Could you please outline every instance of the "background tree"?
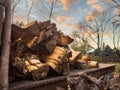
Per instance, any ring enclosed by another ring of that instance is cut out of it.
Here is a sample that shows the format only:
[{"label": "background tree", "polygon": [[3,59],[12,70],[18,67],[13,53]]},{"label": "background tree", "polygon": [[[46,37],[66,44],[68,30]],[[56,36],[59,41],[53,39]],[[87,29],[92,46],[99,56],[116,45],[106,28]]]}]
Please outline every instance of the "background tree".
[{"label": "background tree", "polygon": [[[102,49],[104,48],[104,36],[108,33],[109,27],[109,26],[111,22],[110,22],[113,17],[113,16],[108,13],[110,12],[104,11],[100,12],[96,11],[93,11],[91,15],[90,14],[88,21],[85,17],[85,20],[81,21],[79,24],[79,30],[75,33],[74,33],[75,35],[73,36],[77,36],[82,42],[84,46],[89,42],[89,44],[87,45],[91,46],[96,47],[95,52],[97,52],[97,56],[98,54],[99,58],[100,56],[102,61]],[[85,36],[86,34],[86,38]]]},{"label": "background tree", "polygon": [[12,0],[12,23],[14,23],[14,16],[15,10],[17,6],[20,2],[22,0]]},{"label": "background tree", "polygon": [[28,24],[30,20],[30,16],[31,12],[34,2],[33,0],[30,0],[30,6],[28,10],[28,12],[27,16],[28,14],[27,18],[27,22]]}]

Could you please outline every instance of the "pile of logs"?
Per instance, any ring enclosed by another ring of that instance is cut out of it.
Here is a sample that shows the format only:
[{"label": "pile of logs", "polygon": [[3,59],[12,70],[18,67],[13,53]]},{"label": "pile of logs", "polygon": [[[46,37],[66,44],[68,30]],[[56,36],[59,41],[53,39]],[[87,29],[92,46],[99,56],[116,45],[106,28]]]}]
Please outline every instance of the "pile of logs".
[{"label": "pile of logs", "polygon": [[35,79],[33,80],[38,80],[46,77],[48,73],[51,69],[55,71],[57,74],[62,75],[67,75],[69,72],[69,58],[71,57],[72,53],[69,48],[68,45],[73,42],[73,39],[68,36],[64,35],[62,32],[58,31],[57,30],[56,25],[53,23],[48,22],[50,21],[40,22],[34,21],[25,26],[20,27],[13,24],[12,27],[12,38],[11,36],[12,41],[11,45],[10,62],[10,75],[18,78],[24,78],[29,77]]}]

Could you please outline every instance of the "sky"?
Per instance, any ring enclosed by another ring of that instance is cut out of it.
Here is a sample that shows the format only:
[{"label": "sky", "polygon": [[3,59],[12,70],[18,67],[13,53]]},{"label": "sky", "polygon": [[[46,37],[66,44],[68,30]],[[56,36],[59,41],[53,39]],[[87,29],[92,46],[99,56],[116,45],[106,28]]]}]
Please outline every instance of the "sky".
[{"label": "sky", "polygon": [[[57,0],[60,1],[56,3],[53,10],[52,22],[56,23],[58,28],[59,29],[67,35],[71,35],[71,33],[79,28],[78,25],[79,21],[80,21],[84,20],[89,21],[100,15],[97,14],[94,11],[100,12],[109,10],[111,14],[115,12],[116,11],[112,8],[111,1],[109,0]],[[17,21],[26,22],[27,18],[27,13],[31,5],[31,2],[33,2],[33,5],[30,16],[30,21],[34,21],[35,20],[40,21],[44,21],[48,20],[48,18],[50,7],[50,0],[21,0],[21,1],[17,6],[15,10],[15,22]],[[110,44],[112,46],[111,38],[110,35],[106,35],[104,39],[106,43],[106,44]]]}]

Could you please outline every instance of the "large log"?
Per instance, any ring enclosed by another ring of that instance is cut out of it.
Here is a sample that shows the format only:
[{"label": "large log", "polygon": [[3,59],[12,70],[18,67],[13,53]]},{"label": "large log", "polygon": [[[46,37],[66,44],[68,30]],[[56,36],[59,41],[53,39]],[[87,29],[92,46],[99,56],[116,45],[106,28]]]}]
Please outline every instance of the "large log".
[{"label": "large log", "polygon": [[55,32],[53,36],[48,38],[49,39],[45,40],[38,44],[30,48],[32,51],[33,52],[36,54],[42,55],[46,55],[50,54],[54,51],[55,47],[59,40],[59,33],[57,32]]},{"label": "large log", "polygon": [[[29,24],[31,25],[30,26],[28,25],[27,24],[26,28],[22,28],[13,24],[12,27],[12,41],[14,41],[20,38],[26,43],[32,39],[30,38],[36,37],[34,36],[38,36],[40,31],[39,30],[39,24],[38,26],[37,22],[33,22]],[[28,28],[28,26],[29,26],[29,27]]]},{"label": "large log", "polygon": [[31,73],[32,76],[34,80],[38,80],[46,77],[49,70],[49,66],[47,64],[43,63],[41,63],[39,58],[37,57],[39,56],[33,55],[27,55],[25,56],[26,64],[26,68],[27,72]]},{"label": "large log", "polygon": [[87,68],[98,68],[99,67],[99,63],[95,61],[87,61]]},{"label": "large log", "polygon": [[42,22],[39,22],[39,23],[41,30],[45,29],[46,27],[50,25],[50,21],[46,21]]},{"label": "large log", "polygon": [[45,56],[41,56],[42,60],[46,63],[51,67],[53,68],[51,69],[53,69],[59,74],[64,74],[64,75],[69,73],[68,61],[66,49],[62,48],[63,47],[58,47],[56,46],[53,53],[49,55]]},{"label": "large log", "polygon": [[45,40],[50,39],[48,38],[52,36],[55,35],[55,32],[57,32],[57,29],[55,24],[51,24],[45,28],[39,33],[39,37],[37,43],[39,43]]},{"label": "large log", "polygon": [[[35,48],[37,51],[38,49],[40,53],[42,49],[42,51],[43,55],[46,50],[47,51],[49,52],[49,47],[49,45],[51,49],[52,45],[51,47],[52,44],[54,48],[56,45],[56,43],[58,43],[60,36],[60,34],[58,32],[55,24],[46,24],[49,25],[49,26],[44,27],[45,26],[44,23],[45,24],[43,21],[43,26],[44,28],[42,28],[41,24],[38,24],[37,22],[33,22],[23,27],[22,28],[15,25],[12,25],[12,40],[13,42],[18,39],[20,38],[27,46],[29,48],[32,50]],[[50,50],[50,51],[54,51],[52,50]],[[52,41],[51,39],[52,37]],[[53,40],[54,39],[56,40]],[[44,52],[43,51],[44,49]]]},{"label": "large log", "polygon": [[[16,73],[14,76],[18,78],[24,77],[28,77],[28,76],[33,78],[34,80],[38,80],[46,77],[49,70],[49,66],[47,64],[43,63],[40,62],[39,56],[29,53],[25,54],[24,54],[23,58],[17,57],[15,57],[13,61],[15,62],[12,62],[12,67],[16,69],[19,73],[20,74]],[[21,77],[20,75],[21,73]]]},{"label": "large log", "polygon": [[76,61],[72,66],[76,69],[80,69],[83,70],[87,68],[87,62],[79,61],[80,60]]},{"label": "large log", "polygon": [[70,37],[61,33],[60,41],[61,42],[57,44],[60,46],[66,46],[73,42],[75,40]]},{"label": "large log", "polygon": [[70,64],[73,65],[77,60],[81,59],[82,55],[79,51],[72,51],[72,56],[69,60]]}]

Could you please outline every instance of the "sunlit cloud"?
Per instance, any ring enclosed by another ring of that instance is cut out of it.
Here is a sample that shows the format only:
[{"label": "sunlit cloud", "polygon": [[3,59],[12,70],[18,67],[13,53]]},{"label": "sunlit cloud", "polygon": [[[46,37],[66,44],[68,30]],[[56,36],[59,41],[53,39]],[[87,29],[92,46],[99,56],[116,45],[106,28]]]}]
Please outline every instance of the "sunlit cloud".
[{"label": "sunlit cloud", "polygon": [[87,3],[89,5],[91,5],[99,1],[97,0],[88,0]]},{"label": "sunlit cloud", "polygon": [[56,14],[55,19],[58,23],[63,23],[63,22],[72,20],[74,18],[67,16],[57,15]]},{"label": "sunlit cloud", "polygon": [[80,29],[80,26],[78,25],[66,23],[65,25],[64,23],[65,26],[70,27],[74,29]]},{"label": "sunlit cloud", "polygon": [[110,34],[104,33],[103,36],[105,37],[109,37],[113,35],[111,34]]},{"label": "sunlit cloud", "polygon": [[91,10],[93,11],[87,13],[89,14],[85,16],[85,20],[87,21],[91,21],[95,19],[96,18],[102,14],[96,10]]},{"label": "sunlit cloud", "polygon": [[91,9],[94,9],[100,12],[104,11],[103,10],[103,9],[98,2],[98,0],[88,0],[87,3],[89,5],[93,8]]},{"label": "sunlit cloud", "polygon": [[93,16],[89,15],[88,14],[85,18],[86,21],[91,21],[95,18]]},{"label": "sunlit cloud", "polygon": [[61,0],[61,2],[63,5],[64,12],[65,11],[69,11],[70,9],[70,5],[74,2],[76,1],[74,0],[75,1],[71,0]]},{"label": "sunlit cloud", "polygon": [[104,11],[103,10],[103,8],[98,4],[95,4],[91,5],[92,8],[100,12]]}]

